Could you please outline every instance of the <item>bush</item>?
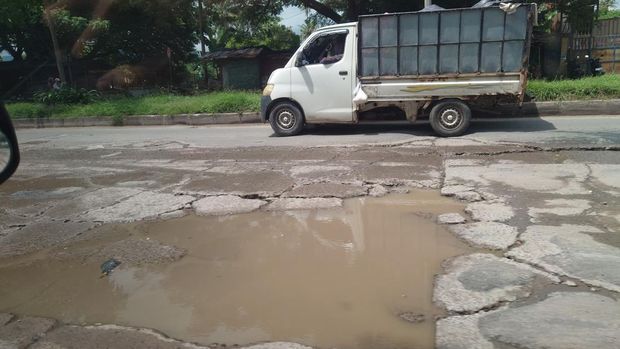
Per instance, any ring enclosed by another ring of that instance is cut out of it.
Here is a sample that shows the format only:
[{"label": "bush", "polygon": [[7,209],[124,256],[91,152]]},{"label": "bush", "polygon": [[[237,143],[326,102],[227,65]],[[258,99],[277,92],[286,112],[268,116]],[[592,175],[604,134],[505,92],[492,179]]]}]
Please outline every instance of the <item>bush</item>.
[{"label": "bush", "polygon": [[95,101],[99,95],[97,91],[93,90],[87,90],[83,88],[78,89],[66,87],[56,90],[41,91],[34,94],[34,98],[37,102],[49,105],[64,104],[87,104]]}]

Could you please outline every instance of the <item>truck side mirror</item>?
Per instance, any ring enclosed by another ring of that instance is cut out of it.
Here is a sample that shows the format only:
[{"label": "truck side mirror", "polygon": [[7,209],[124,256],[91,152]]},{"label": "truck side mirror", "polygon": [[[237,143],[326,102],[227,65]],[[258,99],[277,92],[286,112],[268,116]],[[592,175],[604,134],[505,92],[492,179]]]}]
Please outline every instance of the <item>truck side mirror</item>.
[{"label": "truck side mirror", "polygon": [[7,111],[2,103],[0,103],[0,184],[1,184],[14,174],[19,164],[20,157],[17,140],[14,129]]},{"label": "truck side mirror", "polygon": [[304,55],[303,51],[301,52],[300,52],[296,58],[295,65],[296,67],[300,67],[304,66],[304,58],[303,60]]}]

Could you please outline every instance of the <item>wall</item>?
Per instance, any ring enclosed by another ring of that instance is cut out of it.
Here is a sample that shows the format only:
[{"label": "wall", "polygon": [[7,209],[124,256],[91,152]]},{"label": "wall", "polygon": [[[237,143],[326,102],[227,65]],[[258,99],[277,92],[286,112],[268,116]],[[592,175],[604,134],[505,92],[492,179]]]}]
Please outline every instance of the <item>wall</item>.
[{"label": "wall", "polygon": [[222,63],[222,69],[223,89],[260,89],[260,77],[258,59],[241,59],[236,60],[226,61]]}]

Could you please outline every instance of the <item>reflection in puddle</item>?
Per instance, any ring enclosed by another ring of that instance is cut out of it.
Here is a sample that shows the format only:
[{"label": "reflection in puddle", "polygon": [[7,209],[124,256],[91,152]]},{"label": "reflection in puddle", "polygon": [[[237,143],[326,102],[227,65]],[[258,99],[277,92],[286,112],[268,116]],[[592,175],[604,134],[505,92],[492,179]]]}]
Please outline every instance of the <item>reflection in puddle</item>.
[{"label": "reflection in puddle", "polygon": [[[0,311],[55,317],[69,323],[111,323],[156,329],[176,338],[206,344],[212,343],[239,344],[279,340],[297,342],[323,348],[424,348],[434,346],[434,316],[441,313],[431,304],[433,275],[439,272],[441,260],[470,251],[467,247],[432,221],[437,213],[461,211],[461,206],[432,192],[417,191],[411,194],[348,200],[343,208],[315,211],[261,212],[225,217],[189,217],[163,222],[150,222],[113,227],[122,230],[122,237],[149,238],[187,249],[189,253],[182,259],[170,264],[142,266],[122,265],[107,278],[98,279],[98,265],[82,264],[65,260],[0,267]],[[417,324],[408,323],[397,316],[404,312],[425,315],[427,321]]]}]

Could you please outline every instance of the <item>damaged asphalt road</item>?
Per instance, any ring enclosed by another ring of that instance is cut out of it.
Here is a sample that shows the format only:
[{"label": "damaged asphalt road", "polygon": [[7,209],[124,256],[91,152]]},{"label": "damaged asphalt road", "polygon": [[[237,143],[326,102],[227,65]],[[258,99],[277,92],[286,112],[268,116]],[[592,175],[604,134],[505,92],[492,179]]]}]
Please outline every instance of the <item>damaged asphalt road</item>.
[{"label": "damaged asphalt road", "polygon": [[[302,146],[305,136],[290,140],[266,138],[259,146],[248,136],[250,145],[236,135],[263,131],[261,127],[168,128],[173,133],[162,134],[162,128],[124,128],[109,141],[101,142],[101,135],[116,129],[63,129],[22,131],[22,163],[15,177],[0,187],[0,262],[94,238],[98,226],[146,220],[166,220],[192,214],[211,216],[261,211],[300,210],[341,206],[346,198],[402,193],[409,188],[433,189],[465,204],[466,216],[448,215],[438,219],[458,238],[476,248],[476,252],[444,261],[444,273],[436,277],[433,301],[447,313],[435,323],[437,348],[615,348],[620,342],[620,157],[620,143],[617,119],[601,118],[600,128],[578,130],[572,123],[569,130],[544,131],[544,136],[536,141],[534,131],[521,138],[492,126],[493,132],[443,140],[427,135],[400,134],[395,138],[379,126],[371,141],[364,142],[339,128],[308,135],[311,146]],[[28,318],[17,332],[12,315],[0,315],[0,343],[30,344],[37,337],[36,347],[68,347],[67,338],[110,338],[99,333],[109,330],[124,338],[145,336],[164,347],[171,341],[153,331],[123,328],[113,332],[111,327],[60,325],[50,319]],[[132,250],[135,261],[176,260],[185,252],[156,242],[143,244],[129,241],[114,245],[109,249]],[[203,128],[207,134],[217,131],[227,145],[237,142],[239,146],[212,146],[191,139]],[[270,348],[304,348],[292,343],[272,343]]]}]

